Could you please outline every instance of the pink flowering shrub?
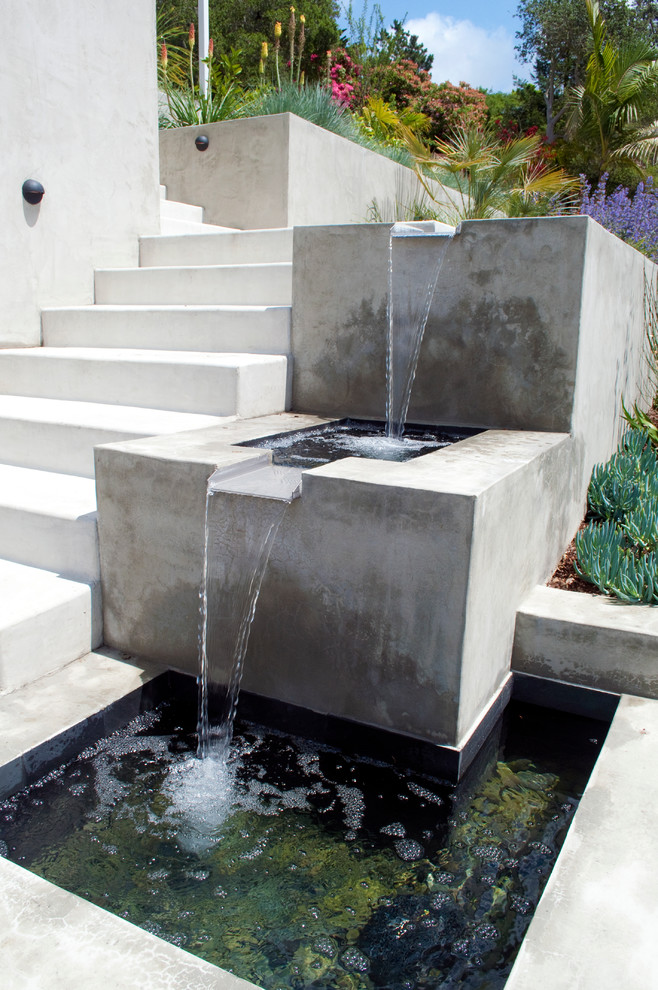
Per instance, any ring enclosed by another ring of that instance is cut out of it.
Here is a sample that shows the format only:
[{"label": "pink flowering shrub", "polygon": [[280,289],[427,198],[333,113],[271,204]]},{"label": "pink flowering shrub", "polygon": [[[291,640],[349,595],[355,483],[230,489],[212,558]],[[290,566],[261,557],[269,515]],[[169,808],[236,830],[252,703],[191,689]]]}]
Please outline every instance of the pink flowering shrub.
[{"label": "pink flowering shrub", "polygon": [[336,48],[331,54],[330,80],[331,84],[331,94],[334,101],[347,107],[352,107],[356,101],[357,90],[361,68],[343,48]]}]

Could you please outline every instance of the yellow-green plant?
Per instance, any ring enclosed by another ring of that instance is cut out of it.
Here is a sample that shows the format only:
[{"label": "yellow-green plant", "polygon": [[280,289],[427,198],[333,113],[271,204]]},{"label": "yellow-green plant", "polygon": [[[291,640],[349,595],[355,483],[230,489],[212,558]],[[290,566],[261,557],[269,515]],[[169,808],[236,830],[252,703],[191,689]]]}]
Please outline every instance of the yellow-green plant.
[{"label": "yellow-green plant", "polygon": [[427,132],[430,126],[430,119],[423,113],[407,108],[398,111],[380,97],[370,97],[362,109],[360,115],[355,118],[362,130],[370,137],[379,142],[403,147],[406,142],[406,135],[410,133],[415,135],[419,135]]},{"label": "yellow-green plant", "polygon": [[290,15],[288,28],[289,32],[290,78],[290,82],[292,83],[294,79],[295,49],[295,32],[296,28],[295,13],[295,6],[290,6]]},{"label": "yellow-green plant", "polygon": [[[550,202],[553,212],[571,212],[576,209],[579,191],[578,181],[545,161],[540,155],[541,139],[537,136],[520,137],[506,142],[500,141],[492,131],[472,128],[458,128],[449,139],[438,142],[436,154],[432,154],[415,134],[406,132],[407,145],[415,156],[417,174],[441,218],[452,224],[464,219],[486,219],[503,216],[536,215],[542,206],[547,213]],[[429,178],[448,194],[449,203],[439,202]]]},{"label": "yellow-green plant", "polygon": [[275,44],[274,48],[275,52],[275,67],[277,83],[277,87],[281,89],[281,84],[279,64],[279,60],[280,42],[282,30],[282,25],[280,21],[276,21],[274,27],[274,34]]}]

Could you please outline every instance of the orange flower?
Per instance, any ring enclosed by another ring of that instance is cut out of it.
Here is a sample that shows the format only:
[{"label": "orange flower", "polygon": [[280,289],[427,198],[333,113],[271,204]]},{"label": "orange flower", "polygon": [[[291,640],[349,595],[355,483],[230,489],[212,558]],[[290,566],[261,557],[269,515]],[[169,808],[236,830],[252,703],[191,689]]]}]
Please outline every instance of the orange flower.
[{"label": "orange flower", "polygon": [[208,56],[209,58],[213,58],[214,54],[214,42],[213,38],[209,38],[208,51]]},{"label": "orange flower", "polygon": [[161,47],[161,51],[160,55],[161,59],[161,63],[164,69],[166,70],[168,62],[168,54],[167,47],[164,42]]},{"label": "orange flower", "polygon": [[190,49],[194,48],[195,42],[195,27],[193,22],[190,24],[188,38],[188,42]]}]

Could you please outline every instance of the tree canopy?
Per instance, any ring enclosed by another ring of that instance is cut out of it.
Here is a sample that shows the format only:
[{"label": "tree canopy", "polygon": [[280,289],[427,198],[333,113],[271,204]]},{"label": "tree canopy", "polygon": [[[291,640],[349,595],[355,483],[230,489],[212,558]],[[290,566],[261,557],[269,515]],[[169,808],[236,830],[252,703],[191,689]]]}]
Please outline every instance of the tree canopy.
[{"label": "tree canopy", "polygon": [[[274,0],[209,0],[209,28],[218,54],[228,54],[232,48],[240,50],[244,81],[252,82],[257,80],[263,41],[273,45],[275,22],[282,24],[281,55],[284,67],[290,50],[288,31],[290,19],[290,3],[278,3]],[[327,51],[336,46],[340,37],[338,22],[338,6],[335,0],[298,0],[294,4],[298,28],[300,15],[305,15],[305,41],[302,67],[308,76],[312,73],[314,65],[324,60]],[[170,11],[170,20],[176,21],[181,30],[180,38],[172,38],[184,47],[190,22],[197,22],[197,0],[156,0],[158,11]],[[319,57],[312,60],[314,54]]]},{"label": "tree canopy", "polygon": [[[521,27],[517,34],[516,49],[521,59],[532,66],[532,76],[543,94],[546,108],[546,130],[549,143],[555,139],[557,126],[567,112],[565,96],[571,87],[580,85],[584,80],[590,48],[590,29],[586,5],[582,0],[520,0],[516,16],[521,20]],[[651,0],[637,0],[632,7],[624,0],[601,0],[600,9],[611,38],[617,43],[639,40],[652,41],[658,37],[658,4]]]}]

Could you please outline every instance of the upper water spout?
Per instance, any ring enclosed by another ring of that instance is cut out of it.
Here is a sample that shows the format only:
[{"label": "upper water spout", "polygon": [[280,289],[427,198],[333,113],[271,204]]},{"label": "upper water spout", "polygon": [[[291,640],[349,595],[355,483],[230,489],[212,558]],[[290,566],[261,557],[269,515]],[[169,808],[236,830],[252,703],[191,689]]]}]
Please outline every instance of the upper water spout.
[{"label": "upper water spout", "polygon": [[[436,286],[449,244],[455,232],[453,227],[433,221],[428,223],[396,223],[391,227],[389,245],[387,375],[386,436],[399,440],[403,434],[423,336]],[[427,269],[428,255],[431,267],[428,275],[419,283],[418,272]]]}]

